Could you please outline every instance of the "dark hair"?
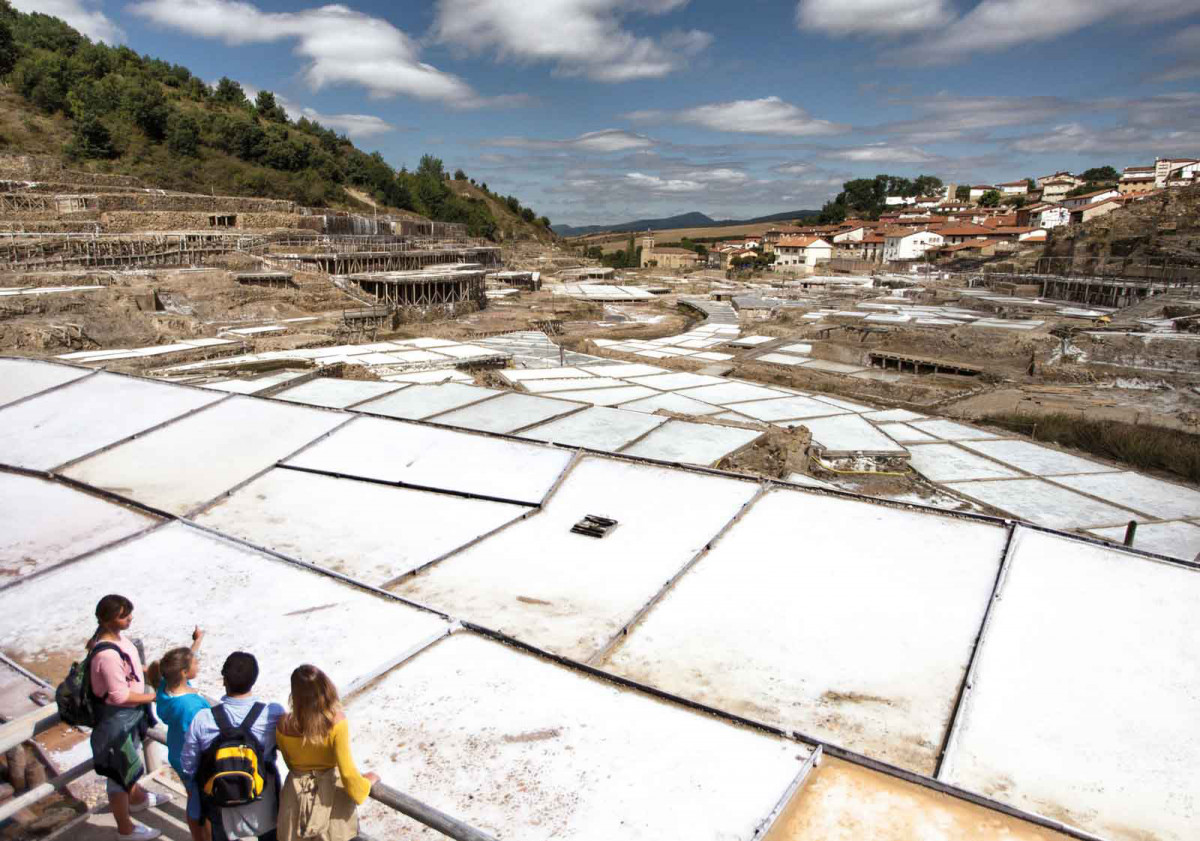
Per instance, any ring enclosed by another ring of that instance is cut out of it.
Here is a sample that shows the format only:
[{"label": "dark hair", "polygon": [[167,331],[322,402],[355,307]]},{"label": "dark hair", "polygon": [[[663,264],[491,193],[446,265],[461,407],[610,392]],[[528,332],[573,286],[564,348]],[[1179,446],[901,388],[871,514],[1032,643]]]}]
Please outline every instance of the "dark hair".
[{"label": "dark hair", "polygon": [[89,649],[94,645],[104,631],[104,627],[108,622],[125,617],[133,611],[133,604],[128,598],[117,594],[110,594],[101,598],[94,609],[98,625],[96,630],[88,644]]},{"label": "dark hair", "polygon": [[121,595],[109,594],[100,599],[95,609],[95,613],[98,624],[102,625],[113,620],[122,618],[132,612],[133,604],[129,599]]},{"label": "dark hair", "polygon": [[228,656],[222,668],[221,673],[228,693],[234,695],[246,694],[252,689],[258,677],[259,669],[256,658],[251,654],[246,652],[236,651]]}]

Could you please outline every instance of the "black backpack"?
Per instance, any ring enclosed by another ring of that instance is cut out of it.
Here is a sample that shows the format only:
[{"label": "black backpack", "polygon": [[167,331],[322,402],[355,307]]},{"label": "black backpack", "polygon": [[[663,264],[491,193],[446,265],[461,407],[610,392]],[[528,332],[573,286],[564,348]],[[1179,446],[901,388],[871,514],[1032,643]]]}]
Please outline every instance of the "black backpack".
[{"label": "black backpack", "polygon": [[206,806],[217,809],[244,805],[261,799],[266,783],[265,775],[272,772],[272,767],[265,762],[261,743],[252,733],[251,729],[264,708],[264,704],[256,702],[238,727],[233,726],[223,704],[212,707],[214,720],[220,732],[216,738],[202,753],[197,778]]},{"label": "black backpack", "polygon": [[83,661],[73,663],[66,678],[56,689],[56,702],[61,720],[68,725],[79,727],[94,727],[98,722],[100,709],[104,706],[104,701],[93,693],[90,680],[91,665],[94,657],[100,652],[106,650],[115,650],[126,663],[133,669],[132,661],[126,653],[117,645],[111,642],[100,642],[94,645]]}]

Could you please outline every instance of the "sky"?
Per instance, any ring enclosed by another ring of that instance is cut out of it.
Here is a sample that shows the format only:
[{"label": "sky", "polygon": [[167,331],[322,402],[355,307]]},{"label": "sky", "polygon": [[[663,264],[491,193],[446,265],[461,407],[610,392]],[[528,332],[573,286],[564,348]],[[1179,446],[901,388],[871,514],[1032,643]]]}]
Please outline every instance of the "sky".
[{"label": "sky", "polygon": [[186,66],[210,83],[226,75],[250,90],[271,89],[294,117],[305,115],[350,136],[361,149],[380,152],[392,165],[413,168],[425,152],[559,223],[606,224],[697,211],[722,220],[819,207],[851,177],[930,174],[958,184],[994,183],[1095,166],[1152,164],[1156,157],[1200,156],[1200,0],[642,0],[355,0],[329,5],[250,0],[14,0],[15,7],[60,16],[90,37]]}]

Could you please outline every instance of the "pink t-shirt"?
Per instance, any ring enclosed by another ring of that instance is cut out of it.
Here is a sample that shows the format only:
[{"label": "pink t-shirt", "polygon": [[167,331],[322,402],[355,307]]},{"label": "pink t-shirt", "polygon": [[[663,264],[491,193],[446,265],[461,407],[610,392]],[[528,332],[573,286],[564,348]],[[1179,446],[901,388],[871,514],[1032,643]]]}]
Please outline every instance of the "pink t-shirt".
[{"label": "pink t-shirt", "polygon": [[90,676],[92,691],[110,705],[125,707],[139,706],[128,701],[129,693],[145,693],[143,668],[136,647],[122,635],[116,643],[128,656],[133,665],[132,670],[129,664],[115,651],[109,650],[101,651],[92,659]]}]

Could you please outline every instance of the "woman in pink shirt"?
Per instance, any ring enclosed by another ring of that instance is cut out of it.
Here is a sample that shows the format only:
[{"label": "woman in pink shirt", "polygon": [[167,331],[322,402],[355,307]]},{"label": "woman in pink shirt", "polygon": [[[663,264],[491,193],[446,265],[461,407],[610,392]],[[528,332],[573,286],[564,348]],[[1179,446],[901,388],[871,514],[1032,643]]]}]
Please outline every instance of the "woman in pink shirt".
[{"label": "woman in pink shirt", "polygon": [[90,737],[96,772],[106,777],[107,792],[117,826],[119,839],[153,839],[162,832],[133,821],[129,814],[157,806],[169,798],[148,792],[136,783],[144,771],[142,743],[146,733],[153,724],[148,705],[155,700],[155,693],[146,691],[142,662],[138,650],[123,634],[132,624],[133,604],[121,595],[106,595],[96,606],[97,630],[89,642],[89,680],[92,693],[100,703],[97,708],[98,719]]}]

